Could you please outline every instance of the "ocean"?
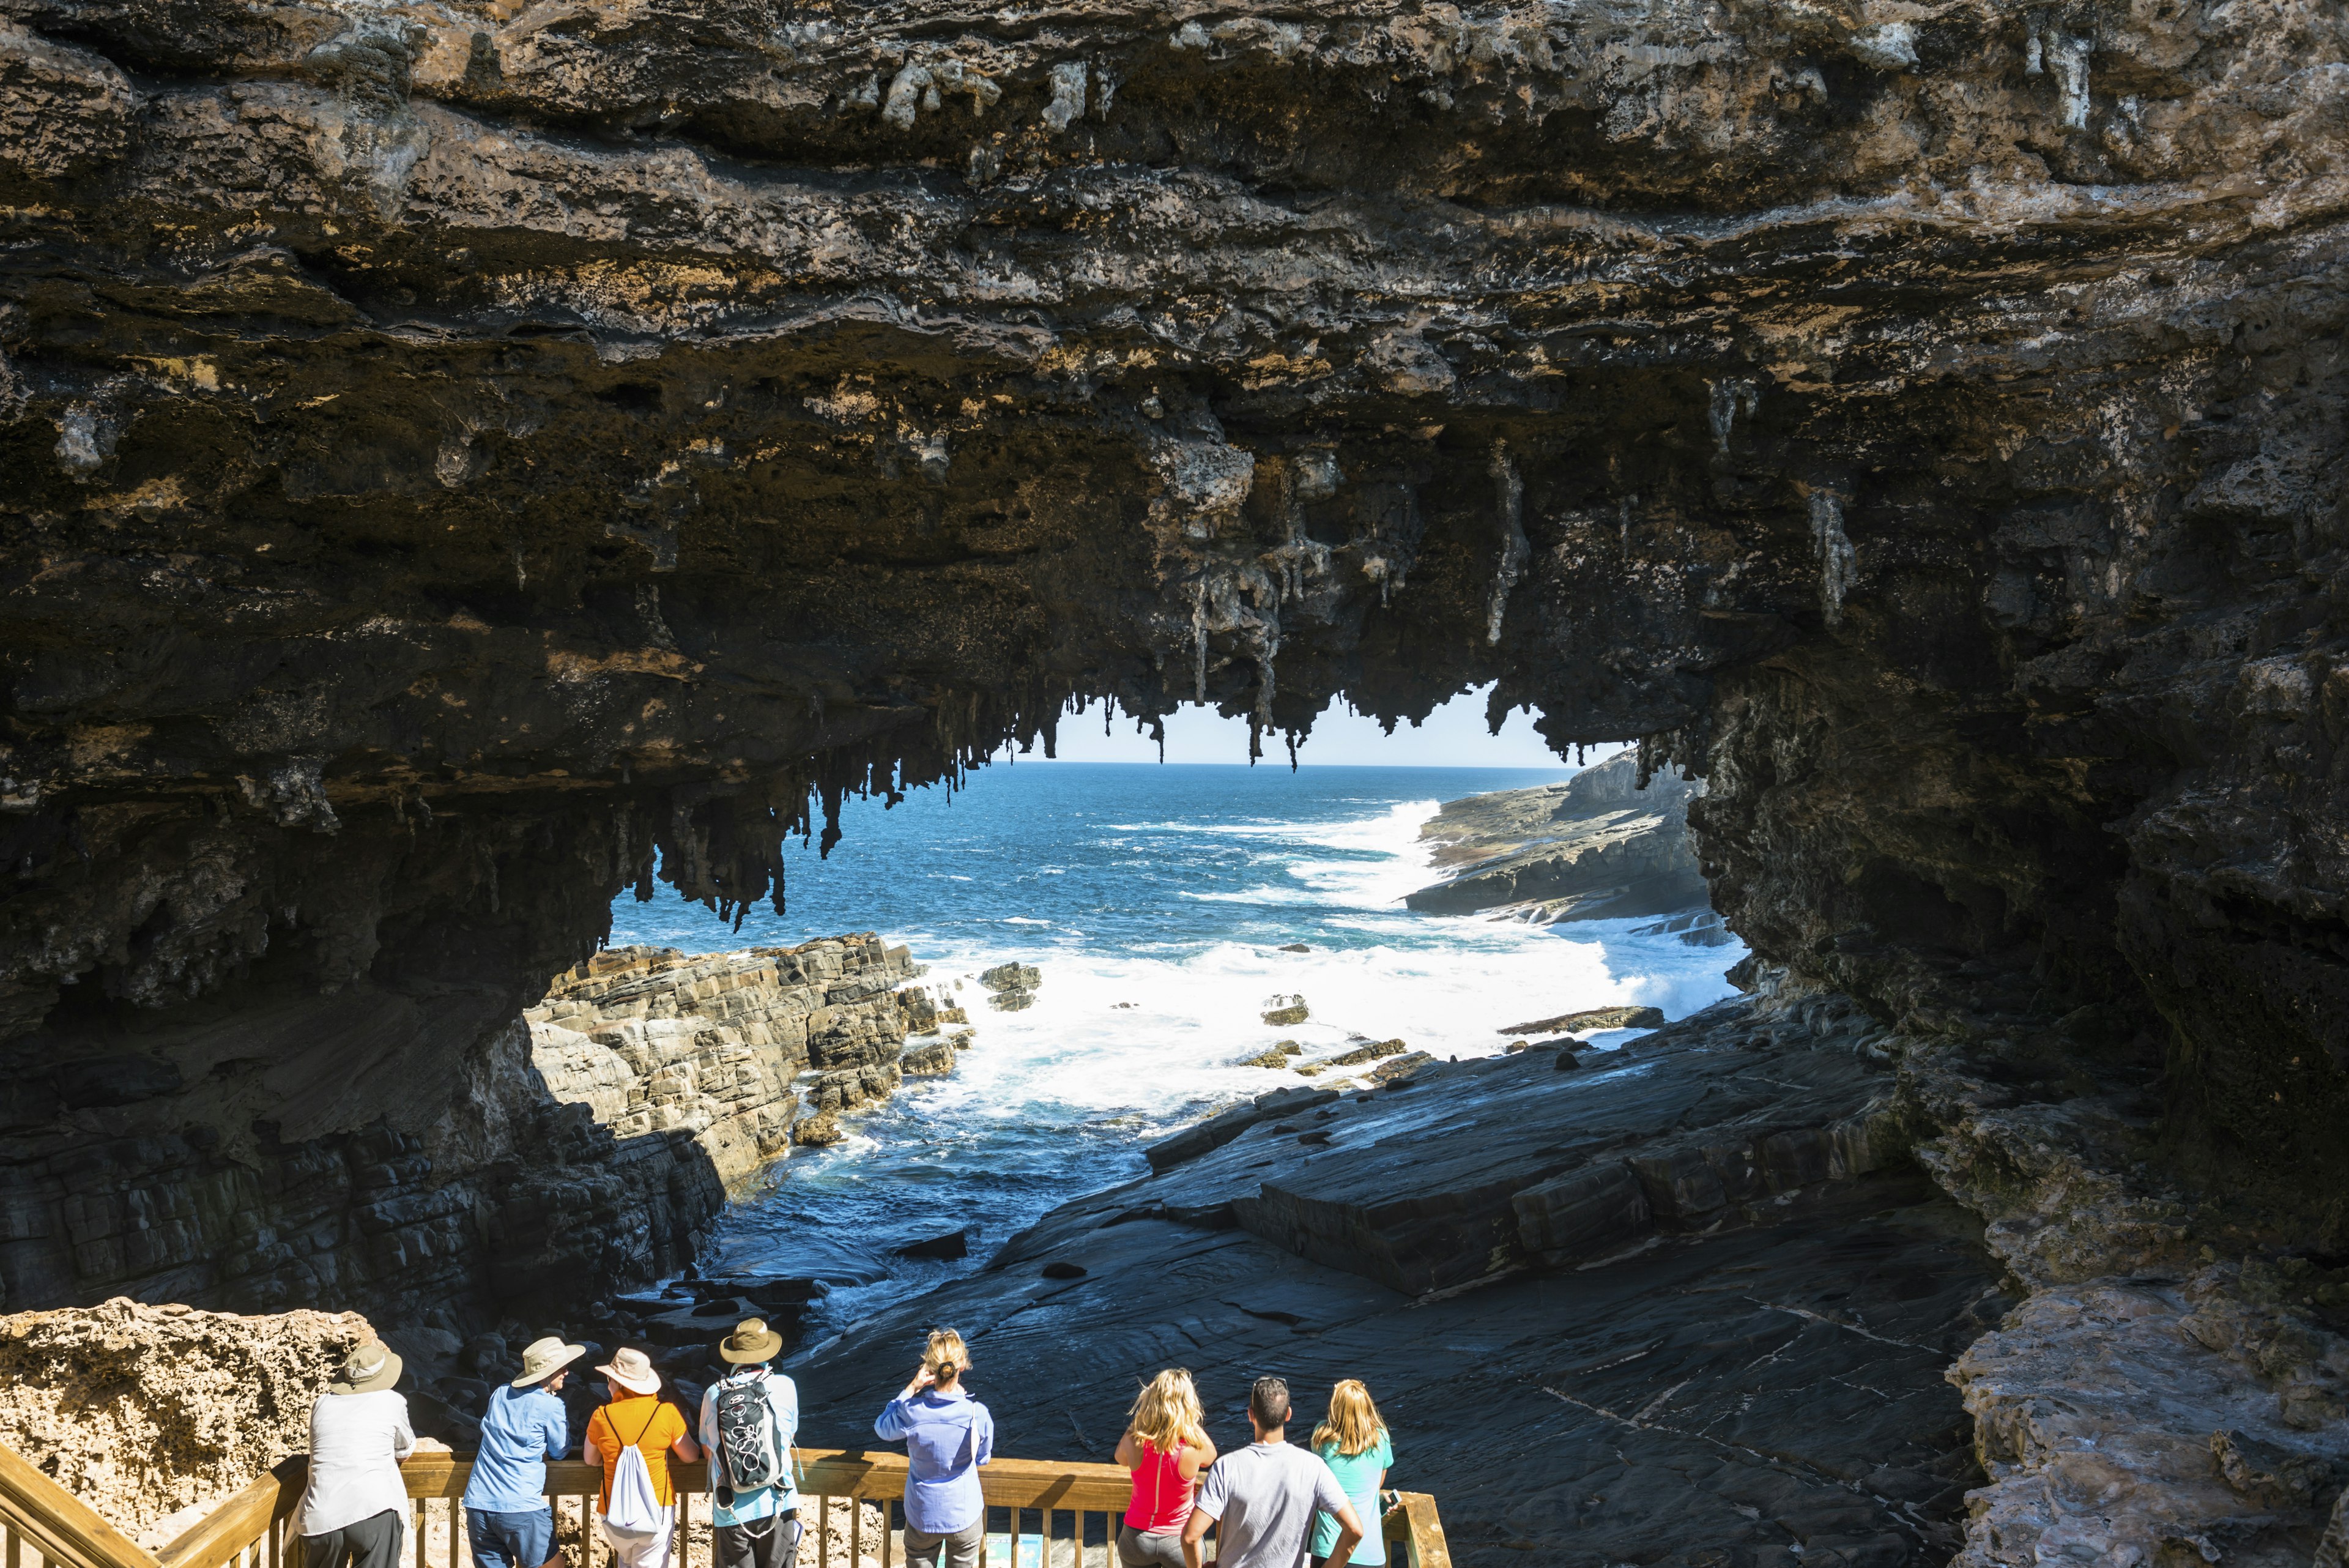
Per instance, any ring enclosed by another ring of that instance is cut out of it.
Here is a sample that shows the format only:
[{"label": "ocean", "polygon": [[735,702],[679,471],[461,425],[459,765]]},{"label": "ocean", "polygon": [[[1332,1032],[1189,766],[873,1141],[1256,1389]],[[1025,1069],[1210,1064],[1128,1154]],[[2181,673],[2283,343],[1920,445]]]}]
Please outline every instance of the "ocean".
[{"label": "ocean", "polygon": [[[973,774],[962,792],[915,791],[892,810],[868,800],[843,808],[843,838],[827,860],[795,846],[787,856],[787,914],[757,909],[739,930],[665,889],[650,903],[617,900],[611,940],[711,952],[870,929],[909,946],[933,984],[968,1010],[977,1034],[951,1078],[910,1080],[885,1108],[854,1120],[845,1143],[781,1160],[729,1207],[703,1256],[702,1271],[864,1276],[825,1296],[807,1325],[812,1344],[911,1290],[980,1268],[1002,1242],[1061,1201],[1145,1174],[1144,1144],[1213,1108],[1303,1078],[1241,1063],[1285,1038],[1318,1047],[1393,1036],[1444,1058],[1502,1051],[1509,1023],[1615,1002],[1654,1004],[1676,1019],[1732,993],[1723,973],[1744,950],[1638,933],[1643,919],[1540,927],[1484,916],[1434,917],[1404,910],[1402,895],[1435,879],[1417,834],[1443,800],[1564,780],[1573,770],[999,763]],[[1042,971],[1035,1005],[1011,1013],[989,1008],[978,972],[1015,959]],[[968,1227],[970,1254],[959,1262],[907,1262],[895,1247]],[[1267,1026],[1262,1012],[1300,994],[1311,1012],[1304,1024]]]}]

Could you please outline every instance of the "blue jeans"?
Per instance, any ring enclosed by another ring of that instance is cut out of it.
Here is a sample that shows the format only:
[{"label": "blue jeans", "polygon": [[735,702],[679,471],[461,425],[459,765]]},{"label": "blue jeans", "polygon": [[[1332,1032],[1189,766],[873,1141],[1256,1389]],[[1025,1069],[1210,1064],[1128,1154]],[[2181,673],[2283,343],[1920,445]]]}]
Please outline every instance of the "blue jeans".
[{"label": "blue jeans", "polygon": [[507,1512],[467,1511],[468,1536],[472,1556],[479,1568],[542,1568],[554,1555],[554,1522],[551,1506],[533,1511]]}]

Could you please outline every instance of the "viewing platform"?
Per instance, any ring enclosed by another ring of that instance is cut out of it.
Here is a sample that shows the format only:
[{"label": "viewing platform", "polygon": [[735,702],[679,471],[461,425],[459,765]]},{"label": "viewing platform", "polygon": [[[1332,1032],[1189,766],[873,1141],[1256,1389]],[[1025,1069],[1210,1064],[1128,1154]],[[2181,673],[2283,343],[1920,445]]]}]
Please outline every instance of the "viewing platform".
[{"label": "viewing platform", "polygon": [[[290,1526],[305,1482],[306,1457],[284,1459],[157,1552],[147,1551],[16,1453],[0,1447],[0,1568],[299,1568],[298,1538]],[[988,1564],[1018,1568],[1118,1568],[1115,1529],[1132,1491],[1129,1472],[1116,1465],[997,1459],[978,1470],[989,1513]],[[895,1452],[797,1449],[803,1529],[798,1568],[894,1568],[902,1560],[901,1508],[908,1461]],[[460,1502],[471,1471],[470,1454],[418,1452],[401,1466],[411,1504],[403,1557],[416,1568],[471,1568]],[[557,1544],[574,1568],[611,1568],[612,1555],[591,1526],[601,1467],[570,1459],[548,1463],[546,1491],[555,1511]],[[1398,1568],[1450,1568],[1450,1558],[1433,1497],[1401,1491],[1379,1524]],[[707,1468],[669,1459],[669,1475],[678,1495],[673,1568],[711,1568]],[[1205,1561],[1215,1562],[1211,1529]]]}]

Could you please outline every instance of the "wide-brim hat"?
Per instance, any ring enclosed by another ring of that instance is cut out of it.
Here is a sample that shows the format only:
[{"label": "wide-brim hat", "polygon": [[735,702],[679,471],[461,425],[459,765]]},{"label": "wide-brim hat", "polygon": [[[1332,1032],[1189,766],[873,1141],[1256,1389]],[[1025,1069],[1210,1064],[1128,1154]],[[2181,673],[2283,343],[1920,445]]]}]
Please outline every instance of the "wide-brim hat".
[{"label": "wide-brim hat", "polygon": [[354,1347],[347,1355],[342,1366],[340,1381],[330,1386],[330,1393],[357,1394],[391,1388],[403,1372],[403,1359],[379,1340],[369,1339]]},{"label": "wide-brim hat", "polygon": [[555,1336],[547,1336],[532,1343],[523,1352],[521,1374],[512,1380],[512,1386],[518,1388],[534,1386],[585,1355],[585,1345],[566,1343]]},{"label": "wide-brim hat", "polygon": [[637,1395],[655,1395],[661,1387],[661,1379],[644,1352],[631,1347],[624,1347],[614,1355],[611,1362],[594,1369],[619,1386]]},{"label": "wide-brim hat", "polygon": [[734,1332],[719,1344],[719,1352],[720,1358],[729,1363],[749,1365],[768,1362],[783,1348],[782,1335],[771,1330],[763,1319],[750,1318],[739,1323]]}]

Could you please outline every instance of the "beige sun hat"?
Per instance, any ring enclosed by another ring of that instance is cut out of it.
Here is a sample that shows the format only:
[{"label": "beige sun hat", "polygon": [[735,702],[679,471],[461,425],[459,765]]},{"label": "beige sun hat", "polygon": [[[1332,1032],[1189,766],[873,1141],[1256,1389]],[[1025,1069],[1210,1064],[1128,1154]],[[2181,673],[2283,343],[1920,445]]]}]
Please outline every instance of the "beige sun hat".
[{"label": "beige sun hat", "polygon": [[557,1336],[546,1336],[532,1343],[523,1352],[521,1374],[512,1381],[512,1386],[519,1388],[536,1385],[585,1355],[585,1345],[566,1343]]},{"label": "beige sun hat", "polygon": [[402,1358],[379,1340],[370,1339],[362,1342],[347,1354],[341,1367],[341,1380],[331,1385],[328,1392],[336,1394],[356,1394],[388,1389],[397,1382],[403,1369]]},{"label": "beige sun hat", "polygon": [[644,1352],[633,1347],[624,1347],[614,1355],[611,1362],[594,1369],[619,1386],[637,1395],[655,1395],[660,1390],[661,1379]]},{"label": "beige sun hat", "polygon": [[721,1342],[718,1354],[726,1362],[740,1365],[751,1365],[769,1362],[782,1349],[783,1342],[781,1334],[771,1330],[764,1320],[751,1317],[739,1323],[734,1332]]}]

